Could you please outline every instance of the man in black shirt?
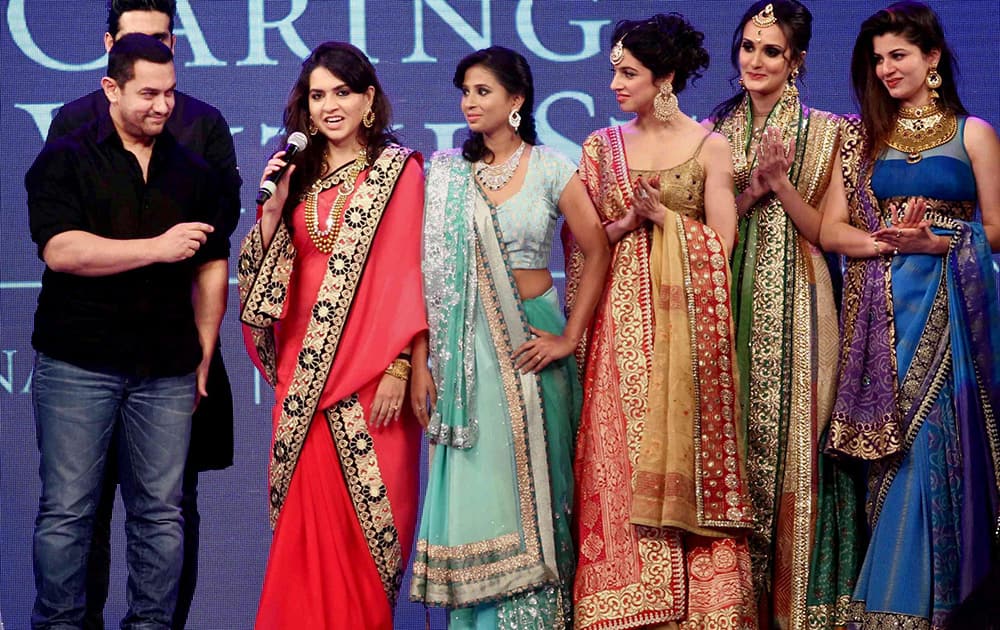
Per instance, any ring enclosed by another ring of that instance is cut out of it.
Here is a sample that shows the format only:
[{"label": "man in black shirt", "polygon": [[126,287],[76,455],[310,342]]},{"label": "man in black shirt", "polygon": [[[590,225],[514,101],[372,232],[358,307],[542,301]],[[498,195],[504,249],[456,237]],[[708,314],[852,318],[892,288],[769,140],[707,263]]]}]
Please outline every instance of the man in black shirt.
[{"label": "man in black shirt", "polygon": [[[26,175],[31,233],[45,264],[32,341],[37,353],[32,385],[42,486],[33,546],[37,594],[32,616],[33,628],[80,627],[83,621],[86,565],[95,508],[109,457],[117,458],[127,515],[128,611],[121,628],[171,628],[182,561],[181,487],[191,428],[191,413],[199,395],[205,395],[209,365],[226,303],[229,244],[211,167],[201,158],[181,146],[165,128],[174,107],[175,80],[171,49],[148,35],[132,34],[120,38],[111,50],[102,89],[109,103],[108,112],[64,138],[47,144]],[[115,428],[120,432],[117,453],[108,452]]]},{"label": "man in black shirt", "polygon": [[[207,396],[200,401],[193,418],[190,450],[184,477],[181,508],[184,521],[184,560],[173,627],[182,630],[185,626],[195,590],[198,566],[200,516],[197,505],[197,485],[199,471],[223,469],[231,465],[233,460],[233,405],[231,389],[218,346],[213,355],[208,377]],[[241,180],[237,166],[233,140],[226,120],[215,107],[176,90],[174,111],[165,126],[181,145],[202,157],[214,169],[220,193],[219,218],[226,234],[231,233],[239,220]],[[85,630],[103,630],[103,611],[109,589],[111,519],[118,479],[115,462],[110,461],[106,471],[106,478],[95,516],[94,531],[88,563]],[[117,38],[130,33],[142,33],[155,37],[173,50],[175,40],[173,35],[175,0],[108,0],[108,30],[104,36],[105,47],[109,50]],[[62,106],[49,128],[47,143],[62,138],[107,114],[109,104],[103,90],[99,89]]]}]

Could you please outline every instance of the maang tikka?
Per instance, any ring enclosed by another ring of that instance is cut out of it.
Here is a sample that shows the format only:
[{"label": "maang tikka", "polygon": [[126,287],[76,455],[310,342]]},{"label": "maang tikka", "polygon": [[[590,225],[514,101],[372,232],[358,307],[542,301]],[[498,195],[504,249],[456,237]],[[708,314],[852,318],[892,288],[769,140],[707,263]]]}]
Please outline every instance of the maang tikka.
[{"label": "maang tikka", "polygon": [[762,31],[763,29],[773,25],[778,21],[774,14],[773,5],[769,2],[762,10],[752,17],[753,23],[758,27],[756,40],[758,43],[762,41]]}]

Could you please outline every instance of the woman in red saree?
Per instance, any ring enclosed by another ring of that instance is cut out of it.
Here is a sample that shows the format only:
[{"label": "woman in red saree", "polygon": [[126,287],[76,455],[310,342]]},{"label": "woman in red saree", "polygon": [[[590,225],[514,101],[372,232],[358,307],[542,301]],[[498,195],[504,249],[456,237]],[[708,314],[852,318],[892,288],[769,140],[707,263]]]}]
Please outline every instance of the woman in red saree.
[{"label": "woman in red saree", "polygon": [[[597,130],[585,141],[579,171],[613,246],[612,268],[591,325],[585,357],[584,398],[575,461],[574,525],[579,556],[574,588],[575,628],[604,630],[645,627],[742,628],[756,627],[746,534],[753,524],[743,463],[727,260],[736,229],[730,150],[725,138],[707,131],[681,112],[675,95],[709,63],[700,33],[676,13],[617,25],[612,41],[613,90],[622,110],[637,116],[623,126]],[[567,303],[572,303],[579,265],[571,252]]]},{"label": "woman in red saree", "polygon": [[[241,313],[249,354],[275,391],[270,479],[270,515],[274,533],[256,623],[258,629],[392,628],[393,610],[415,527],[421,428],[404,402],[411,342],[427,328],[420,271],[420,234],[424,198],[421,156],[394,143],[389,131],[390,106],[364,53],[347,43],[325,43],[306,59],[285,110],[285,130],[310,133],[310,143],[281,179],[273,196],[260,209],[260,219],[243,242],[239,266]],[[265,178],[286,164],[278,152],[264,169]]]}]

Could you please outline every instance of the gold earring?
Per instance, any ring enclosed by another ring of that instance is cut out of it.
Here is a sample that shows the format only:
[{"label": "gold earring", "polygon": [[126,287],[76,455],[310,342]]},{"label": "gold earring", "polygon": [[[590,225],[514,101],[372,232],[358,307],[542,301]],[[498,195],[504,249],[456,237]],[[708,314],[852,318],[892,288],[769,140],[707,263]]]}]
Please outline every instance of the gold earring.
[{"label": "gold earring", "polygon": [[785,92],[785,96],[789,98],[798,98],[799,94],[799,91],[797,87],[797,82],[799,73],[799,69],[795,67],[790,74]]},{"label": "gold earring", "polygon": [[673,88],[670,80],[664,80],[659,89],[659,92],[654,99],[654,116],[659,120],[663,122],[667,122],[680,111],[677,97],[673,92]]},{"label": "gold earring", "polygon": [[929,70],[928,74],[925,81],[928,88],[930,88],[930,97],[934,99],[940,98],[937,89],[940,88],[943,82],[941,75],[937,71],[937,65],[932,65]]},{"label": "gold earring", "polygon": [[375,121],[375,115],[372,109],[370,108],[362,115],[362,124],[367,128],[371,128]]},{"label": "gold earring", "polygon": [[312,120],[310,119],[307,130],[310,136],[314,136],[318,133],[318,129],[314,124]]}]

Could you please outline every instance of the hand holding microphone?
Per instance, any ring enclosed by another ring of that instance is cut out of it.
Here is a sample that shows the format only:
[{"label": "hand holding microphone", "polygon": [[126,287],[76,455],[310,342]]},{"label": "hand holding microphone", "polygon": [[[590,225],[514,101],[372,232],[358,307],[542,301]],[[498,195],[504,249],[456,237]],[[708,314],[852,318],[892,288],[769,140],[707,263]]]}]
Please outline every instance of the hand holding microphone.
[{"label": "hand holding microphone", "polygon": [[[305,149],[308,143],[307,136],[300,132],[294,132],[289,137],[286,146],[280,159],[284,164],[273,168],[271,164],[265,171],[256,200],[257,206],[263,206],[274,194],[278,187],[278,183],[287,171],[294,156]],[[280,158],[273,157],[272,162]]]}]

